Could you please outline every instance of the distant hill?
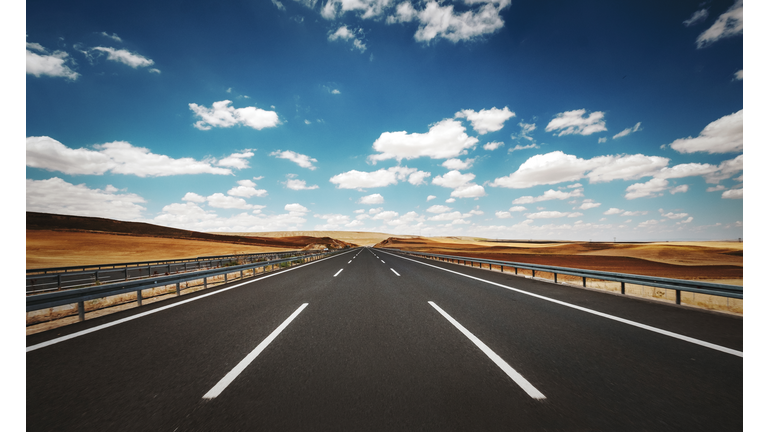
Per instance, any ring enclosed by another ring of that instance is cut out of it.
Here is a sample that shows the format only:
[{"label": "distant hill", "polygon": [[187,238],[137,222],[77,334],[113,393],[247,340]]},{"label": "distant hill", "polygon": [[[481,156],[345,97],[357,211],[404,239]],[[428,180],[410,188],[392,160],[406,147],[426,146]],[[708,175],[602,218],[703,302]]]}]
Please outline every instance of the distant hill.
[{"label": "distant hill", "polygon": [[75,231],[137,236],[210,241],[269,247],[316,249],[326,247],[333,249],[356,246],[357,245],[328,237],[299,236],[285,237],[266,237],[213,234],[166,227],[140,222],[128,222],[96,217],[85,217],[32,212],[26,212],[26,230],[33,230]]}]

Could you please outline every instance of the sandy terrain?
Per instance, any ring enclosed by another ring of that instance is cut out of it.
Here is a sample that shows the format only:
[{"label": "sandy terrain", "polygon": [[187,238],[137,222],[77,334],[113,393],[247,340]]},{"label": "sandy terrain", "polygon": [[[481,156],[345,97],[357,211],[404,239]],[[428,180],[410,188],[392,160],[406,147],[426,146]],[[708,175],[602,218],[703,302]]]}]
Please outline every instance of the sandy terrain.
[{"label": "sandy terrain", "polygon": [[738,242],[662,243],[587,243],[583,242],[530,244],[522,243],[502,243],[462,240],[415,238],[391,238],[376,245],[382,247],[393,247],[421,252],[464,256],[557,266],[685,279],[742,281],[743,275],[743,243]]},{"label": "sandy terrain", "polygon": [[[372,246],[392,236],[391,234],[372,232],[338,231],[277,231],[275,232],[213,232],[210,234],[239,236],[248,237],[252,236],[265,237],[274,237],[303,236],[328,237],[355,244],[361,246]],[[401,236],[408,238],[417,236]]]}]

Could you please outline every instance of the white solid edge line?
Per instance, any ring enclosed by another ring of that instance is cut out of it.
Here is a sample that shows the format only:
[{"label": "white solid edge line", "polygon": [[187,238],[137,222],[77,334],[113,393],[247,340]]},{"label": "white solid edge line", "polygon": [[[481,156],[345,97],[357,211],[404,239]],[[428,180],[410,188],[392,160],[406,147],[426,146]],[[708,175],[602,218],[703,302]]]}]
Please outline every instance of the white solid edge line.
[{"label": "white solid edge line", "polygon": [[343,269],[341,269],[332,277],[335,277],[343,271]]},{"label": "white solid edge line", "polygon": [[248,281],[212,292],[200,295],[196,297],[184,300],[165,306],[145,312],[94,327],[37,344],[26,347],[26,353],[31,351],[58,343],[113,326],[168,309],[213,295],[228,291],[248,284],[253,283],[275,276],[281,275],[287,272],[302,268],[322,261],[340,256],[336,255],[308,263],[299,266],[286,269],[279,272],[260,277],[257,279]]},{"label": "white solid edge line", "polygon": [[485,344],[454,319],[433,302],[427,302],[442,315],[472,342],[485,354],[517,384],[531,397],[535,399],[546,399],[546,397],[528,381],[513,368],[497,354]]},{"label": "white solid edge line", "polygon": [[304,303],[290,316],[266,338],[250,353],[242,360],[202,397],[205,399],[212,399],[218,396],[267,346],[275,339],[309,303]]},{"label": "white solid edge line", "polygon": [[391,268],[392,273],[393,272],[398,276],[400,276],[400,274],[395,271],[395,270]]},{"label": "white solid edge line", "polygon": [[537,298],[558,304],[602,317],[633,326],[657,333],[695,344],[732,355],[738,356],[743,358],[743,352],[672,332],[648,325],[615,316],[558,300],[550,298],[501,284],[447,269],[397,255],[392,255],[421,264],[483,282]]}]

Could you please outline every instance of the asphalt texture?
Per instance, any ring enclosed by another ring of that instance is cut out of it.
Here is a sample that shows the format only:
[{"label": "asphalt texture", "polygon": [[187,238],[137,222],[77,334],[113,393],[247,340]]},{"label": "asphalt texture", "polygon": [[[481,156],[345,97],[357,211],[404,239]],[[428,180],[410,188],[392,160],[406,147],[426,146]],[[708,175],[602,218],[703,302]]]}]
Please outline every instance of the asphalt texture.
[{"label": "asphalt texture", "polygon": [[[27,337],[26,420],[28,431],[394,431],[621,431],[742,430],[743,357],[567,306],[573,305],[743,352],[742,318],[554,284],[528,278],[363,248],[252,280],[216,288]],[[428,302],[433,302],[496,354],[545,397],[536,400]],[[305,303],[300,313],[214,398],[202,397]],[[35,349],[29,347],[88,329],[95,331]],[[150,311],[157,311],[104,328],[100,326]]]}]

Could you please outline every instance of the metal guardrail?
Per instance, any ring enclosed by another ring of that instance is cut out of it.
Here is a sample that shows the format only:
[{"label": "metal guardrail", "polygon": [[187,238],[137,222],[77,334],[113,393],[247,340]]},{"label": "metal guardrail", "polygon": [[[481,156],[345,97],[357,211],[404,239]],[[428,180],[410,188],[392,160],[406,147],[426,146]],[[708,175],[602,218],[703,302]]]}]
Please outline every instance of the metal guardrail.
[{"label": "metal guardrail", "polygon": [[121,263],[98,264],[34,269],[27,269],[25,273],[30,274],[64,273],[78,271],[109,269],[128,267],[136,267],[152,265],[165,265],[169,264],[211,260],[234,259],[241,259],[251,257],[265,257],[272,256],[279,257],[288,254],[310,254],[314,251],[308,251],[297,250],[293,251],[270,252],[247,254],[237,254],[210,256],[206,256],[191,258],[163,260],[157,260]]},{"label": "metal guardrail", "polygon": [[277,258],[285,258],[293,256],[302,256],[314,253],[310,251],[288,251],[284,252],[273,252],[253,254],[227,255],[183,259],[165,260],[110,264],[99,264],[87,266],[75,266],[40,269],[28,269],[26,279],[26,294],[32,294],[55,290],[68,289],[121,280],[125,281],[175,273],[201,270],[224,266],[234,261],[249,263]]},{"label": "metal guardrail", "polygon": [[481,269],[484,263],[490,266],[499,266],[501,271],[506,267],[515,269],[515,274],[521,269],[530,270],[534,278],[536,271],[554,274],[554,282],[557,283],[557,275],[561,274],[582,277],[582,286],[586,288],[586,278],[592,279],[621,282],[621,293],[625,295],[625,283],[676,290],[676,304],[680,304],[681,298],[681,291],[692,292],[732,298],[743,299],[743,286],[695,281],[610,272],[543,265],[484,259],[470,257],[423,253],[391,248],[382,248],[395,252],[453,262],[473,265],[477,263]]},{"label": "metal guardrail", "polygon": [[70,304],[77,304],[80,321],[84,321],[85,315],[84,301],[133,292],[137,293],[138,306],[142,304],[142,290],[172,285],[176,284],[176,296],[181,295],[181,283],[203,279],[203,288],[207,288],[207,278],[224,275],[224,283],[228,282],[227,275],[240,272],[240,279],[244,278],[244,270],[254,270],[252,277],[256,277],[255,269],[265,267],[272,267],[296,261],[312,261],[342,252],[341,249],[321,253],[246,264],[196,272],[173,275],[135,281],[126,281],[83,288],[72,289],[28,296],[26,298],[26,312]]}]

